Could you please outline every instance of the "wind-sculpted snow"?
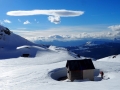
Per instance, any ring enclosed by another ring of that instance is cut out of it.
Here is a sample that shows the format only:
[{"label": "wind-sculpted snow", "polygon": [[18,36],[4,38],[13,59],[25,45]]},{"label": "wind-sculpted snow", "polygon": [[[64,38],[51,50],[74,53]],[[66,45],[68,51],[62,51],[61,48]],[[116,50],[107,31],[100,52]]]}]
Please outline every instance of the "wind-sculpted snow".
[{"label": "wind-sculpted snow", "polygon": [[[0,52],[1,54],[0,53],[0,57],[2,60],[6,60],[4,62],[6,63],[6,62],[10,62],[10,64],[17,58],[17,61],[14,62],[14,64],[19,65],[23,65],[23,64],[27,65],[31,64],[30,65],[32,64],[35,65],[55,63],[68,60],[69,59],[76,59],[74,58],[78,59],[77,58],[79,59],[79,57],[77,57],[77,55],[71,52],[70,52],[63,48],[57,48],[54,46],[50,46],[50,48],[46,49],[48,48],[44,48],[37,46],[23,46],[19,47],[15,50],[0,50],[3,52]],[[22,54],[30,54],[30,56],[26,58],[21,57]],[[11,59],[9,61],[9,57],[10,58],[16,58],[11,60]],[[58,57],[62,56],[61,57],[61,58]],[[9,63],[7,63],[8,65]]]}]

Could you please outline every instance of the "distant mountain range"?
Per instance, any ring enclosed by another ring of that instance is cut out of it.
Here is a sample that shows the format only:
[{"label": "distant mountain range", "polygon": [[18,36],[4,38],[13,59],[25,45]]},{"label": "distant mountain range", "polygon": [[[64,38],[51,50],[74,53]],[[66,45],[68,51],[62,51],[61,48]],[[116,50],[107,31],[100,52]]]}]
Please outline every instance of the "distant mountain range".
[{"label": "distant mountain range", "polygon": [[[87,39],[71,40],[65,40],[61,37],[58,36],[56,36],[57,39],[51,40],[52,41],[37,40],[35,43],[39,44],[50,45],[58,46],[67,48],[69,50],[75,53],[79,56],[92,57],[90,58],[98,59],[106,57],[112,55],[120,54],[120,38],[116,37],[118,38],[108,39],[96,39],[98,38],[94,39],[96,38],[92,39],[88,39],[87,37]],[[58,38],[58,37],[59,37],[59,41]]]},{"label": "distant mountain range", "polygon": [[56,35],[52,35],[54,36],[45,37],[41,37],[33,39],[31,41],[38,44],[50,45],[59,46],[66,47],[71,46],[75,46],[84,45],[86,43],[91,44],[95,44],[93,45],[98,44],[96,45],[107,43],[120,43],[120,38],[118,36],[109,38],[104,38],[100,37],[102,38],[99,38],[95,37],[97,38],[89,37],[91,38],[87,37],[89,38],[83,38],[77,37],[73,36],[75,37],[70,36],[66,36]]},{"label": "distant mountain range", "polygon": [[98,59],[103,58],[108,56],[120,54],[120,43],[111,42],[109,43],[97,44],[93,43],[95,44],[89,43],[79,46],[71,47],[66,47],[67,49],[79,55],[80,56],[90,57],[96,59]]},{"label": "distant mountain range", "polygon": [[91,44],[97,45],[107,43],[120,43],[120,40],[118,39],[112,39],[114,40],[108,39],[83,39],[79,40],[70,40],[66,41],[62,40],[56,40],[48,41],[40,40],[33,42],[37,44],[51,45],[65,47],[72,46],[76,46],[83,45],[88,43],[90,46],[90,44],[93,45]]}]

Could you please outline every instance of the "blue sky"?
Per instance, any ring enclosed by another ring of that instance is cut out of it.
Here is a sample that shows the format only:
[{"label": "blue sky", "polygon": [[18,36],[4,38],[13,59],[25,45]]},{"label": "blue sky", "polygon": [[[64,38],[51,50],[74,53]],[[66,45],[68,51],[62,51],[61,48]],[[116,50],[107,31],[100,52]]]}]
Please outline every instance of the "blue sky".
[{"label": "blue sky", "polygon": [[[25,31],[23,30],[32,31],[37,30],[43,32],[41,31],[46,31],[45,33],[48,31],[55,31],[55,35],[56,33],[57,35],[57,29],[60,29],[61,27],[61,32],[63,32],[64,33],[64,30],[67,29],[67,30],[65,33],[70,34],[66,32],[70,32],[72,33],[77,32],[75,33],[84,32],[98,32],[107,31],[111,30],[116,31],[120,30],[120,0],[0,0],[0,23],[6,26],[12,30]],[[60,33],[60,30],[58,30],[59,31],[58,34]],[[39,11],[34,11],[37,10]]]}]

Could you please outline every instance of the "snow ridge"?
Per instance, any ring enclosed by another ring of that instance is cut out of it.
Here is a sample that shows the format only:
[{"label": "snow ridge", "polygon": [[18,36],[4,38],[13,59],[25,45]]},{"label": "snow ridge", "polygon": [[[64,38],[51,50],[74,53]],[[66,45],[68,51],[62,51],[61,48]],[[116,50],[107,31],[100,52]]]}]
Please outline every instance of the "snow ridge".
[{"label": "snow ridge", "polygon": [[19,46],[24,45],[36,45],[31,42],[25,39],[20,36],[15,34],[12,32],[6,27],[0,25],[0,48],[5,48],[9,49],[14,48],[14,49]]}]

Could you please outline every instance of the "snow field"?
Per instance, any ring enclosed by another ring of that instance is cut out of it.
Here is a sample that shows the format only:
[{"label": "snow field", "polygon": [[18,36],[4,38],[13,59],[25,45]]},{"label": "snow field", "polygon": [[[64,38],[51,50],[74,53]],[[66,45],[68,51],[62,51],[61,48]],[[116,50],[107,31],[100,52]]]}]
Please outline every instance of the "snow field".
[{"label": "snow field", "polygon": [[[119,90],[120,86],[119,87],[120,78],[119,80],[120,74],[119,69],[120,71],[120,67],[119,63],[115,63],[99,61],[94,61],[94,64],[96,68],[99,68],[105,72],[105,77],[107,77],[101,81],[78,81],[72,82],[60,81],[54,80],[55,76],[53,76],[53,78],[50,76],[51,72],[54,73],[65,68],[66,61],[56,61],[56,63],[52,61],[52,56],[49,60],[51,60],[51,62],[47,62],[46,58],[43,58],[46,57],[45,54],[44,57],[40,57],[39,56],[40,61],[36,61],[39,60],[35,58],[31,58],[30,62],[29,60],[28,62],[27,58],[21,58],[11,59],[1,60],[0,63],[0,74],[1,72],[0,79],[0,90],[51,90],[49,89],[58,90],[62,89],[65,90],[74,90],[72,89],[78,90],[82,89],[83,90],[88,90],[89,87],[89,90],[109,90],[113,89],[115,90]],[[43,59],[46,61],[46,63],[42,61],[40,60]],[[49,58],[51,56],[50,54]],[[109,76],[109,79],[106,78],[108,78]],[[28,59],[30,59],[29,57]],[[60,59],[60,56],[59,57]],[[27,62],[24,62],[25,61]]]},{"label": "snow field", "polygon": [[[63,81],[58,81],[56,80],[59,76],[64,75],[66,62],[68,60],[79,59],[81,58],[76,58],[76,56],[74,53],[70,52],[63,48],[52,46],[48,48],[37,46],[34,44],[19,36],[14,34],[15,33],[11,33],[11,35],[8,35],[4,33],[3,32],[4,36],[1,36],[0,45],[0,90],[52,90],[79,90],[120,90],[120,84],[119,86],[120,80],[120,55],[119,55],[114,58],[112,56],[108,57],[95,61],[93,61],[94,64],[96,69],[99,69],[104,72],[104,80],[103,78],[100,82],[100,76],[96,77],[95,76],[95,81],[84,80],[80,81],[68,82],[67,80]],[[26,58],[21,57],[22,54],[26,54],[26,53],[30,54],[30,57]],[[5,29],[5,27],[0,26],[0,30]]]}]

